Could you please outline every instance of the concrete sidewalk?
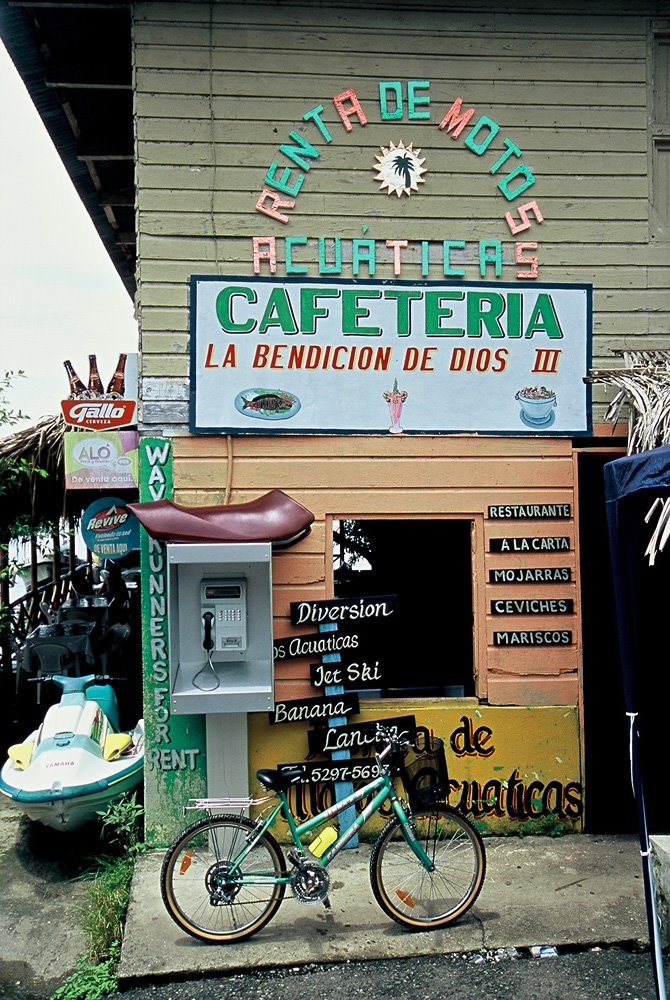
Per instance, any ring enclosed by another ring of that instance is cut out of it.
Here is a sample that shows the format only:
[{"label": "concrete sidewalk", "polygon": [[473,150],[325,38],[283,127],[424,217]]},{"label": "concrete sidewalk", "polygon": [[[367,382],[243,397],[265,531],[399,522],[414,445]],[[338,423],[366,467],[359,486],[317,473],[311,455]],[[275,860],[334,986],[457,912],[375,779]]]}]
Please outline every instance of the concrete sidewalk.
[{"label": "concrete sidewalk", "polygon": [[411,934],[384,915],[372,896],[368,874],[369,846],[343,851],[330,867],[332,908],[298,903],[289,892],[273,921],[247,942],[227,945],[210,945],[187,936],[169,917],[160,899],[159,875],[163,851],[151,852],[140,858],[134,878],[119,971],[120,986],[152,977],[192,976],[306,964],[528,947],[539,945],[582,946],[649,941],[638,837],[573,835],[557,838],[486,838],[487,874],[479,899],[461,921],[446,930]]},{"label": "concrete sidewalk", "polygon": [[[119,972],[122,984],[165,977],[228,973],[242,970],[441,953],[471,952],[538,945],[584,946],[635,941],[649,943],[638,837],[607,837],[576,834],[559,838],[485,838],[488,870],[479,899],[462,921],[443,931],[411,934],[385,916],[372,897],[368,874],[369,846],[343,852],[330,867],[332,908],[297,903],[289,893],[272,922],[249,941],[234,945],[207,945],[187,936],[170,920],[160,898],[159,875],[163,850],[140,856],[134,878]],[[73,970],[87,943],[82,928],[88,900],[87,884],[77,878],[93,845],[77,832],[62,836],[23,818],[15,807],[0,797],[0,875],[2,886],[3,933],[0,937],[0,995],[49,997],[54,988]],[[658,908],[667,925],[667,899],[670,895],[670,838],[651,838],[662,905]]]}]

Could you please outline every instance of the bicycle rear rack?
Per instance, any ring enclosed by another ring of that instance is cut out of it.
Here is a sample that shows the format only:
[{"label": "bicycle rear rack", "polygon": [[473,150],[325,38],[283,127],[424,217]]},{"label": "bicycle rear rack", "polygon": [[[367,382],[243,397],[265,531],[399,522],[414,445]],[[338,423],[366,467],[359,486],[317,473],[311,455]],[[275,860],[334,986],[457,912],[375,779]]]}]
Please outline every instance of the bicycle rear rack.
[{"label": "bicycle rear rack", "polygon": [[271,796],[267,796],[262,798],[244,797],[227,797],[199,798],[189,799],[187,804],[184,808],[185,810],[198,810],[215,811],[227,809],[242,810],[248,809],[251,805],[259,805],[270,800]]}]

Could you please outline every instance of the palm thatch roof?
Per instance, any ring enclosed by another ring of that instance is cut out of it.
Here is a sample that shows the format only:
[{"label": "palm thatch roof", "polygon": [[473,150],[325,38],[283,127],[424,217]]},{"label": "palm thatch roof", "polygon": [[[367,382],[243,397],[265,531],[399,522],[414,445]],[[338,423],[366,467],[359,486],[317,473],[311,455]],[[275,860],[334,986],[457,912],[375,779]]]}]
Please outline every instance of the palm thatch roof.
[{"label": "palm thatch roof", "polygon": [[652,449],[670,443],[670,350],[615,350],[613,353],[623,359],[624,366],[611,369],[594,369],[584,381],[608,383],[618,390],[609,405],[605,420],[615,425],[624,407],[628,405],[628,455]]},{"label": "palm thatch roof", "polygon": [[[46,522],[57,523],[67,513],[64,474],[64,462],[63,447],[65,425],[62,416],[46,416],[34,426],[16,432],[0,440],[0,533],[4,534],[19,517],[26,516],[32,526],[37,526]],[[25,471],[19,475],[9,474],[9,467],[15,467],[20,462]]]}]

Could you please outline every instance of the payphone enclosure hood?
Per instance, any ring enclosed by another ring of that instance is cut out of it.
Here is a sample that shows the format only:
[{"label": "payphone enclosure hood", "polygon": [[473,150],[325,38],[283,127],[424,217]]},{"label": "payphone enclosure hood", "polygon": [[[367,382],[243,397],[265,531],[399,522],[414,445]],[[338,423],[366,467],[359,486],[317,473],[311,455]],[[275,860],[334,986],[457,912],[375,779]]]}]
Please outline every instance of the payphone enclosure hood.
[{"label": "payphone enclosure hood", "polygon": [[128,507],[152,537],[165,542],[270,542],[273,548],[286,548],[296,543],[309,534],[315,516],[310,511],[281,490],[275,489],[249,502],[220,506],[187,507],[167,499],[144,503],[128,503]]}]

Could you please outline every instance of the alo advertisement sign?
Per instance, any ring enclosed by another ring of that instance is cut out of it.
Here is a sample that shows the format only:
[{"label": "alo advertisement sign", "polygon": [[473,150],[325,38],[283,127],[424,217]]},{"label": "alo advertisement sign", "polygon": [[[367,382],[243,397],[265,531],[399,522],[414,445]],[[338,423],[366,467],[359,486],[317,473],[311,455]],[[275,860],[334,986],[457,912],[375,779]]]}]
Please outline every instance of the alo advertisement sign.
[{"label": "alo advertisement sign", "polygon": [[139,547],[139,522],[127,508],[123,500],[113,497],[107,497],[95,501],[83,512],[81,520],[81,531],[83,540],[86,546],[94,555],[112,560],[122,558]]},{"label": "alo advertisement sign", "polygon": [[72,431],[64,433],[65,482],[67,489],[136,489],[137,485],[138,434],[136,430],[113,431],[81,434]]},{"label": "alo advertisement sign", "polygon": [[408,434],[461,433],[578,435],[590,433],[590,387],[584,381],[591,359],[592,288],[588,285],[503,284],[495,282],[391,281],[195,276],[191,282],[191,431],[195,433],[343,433]]}]

